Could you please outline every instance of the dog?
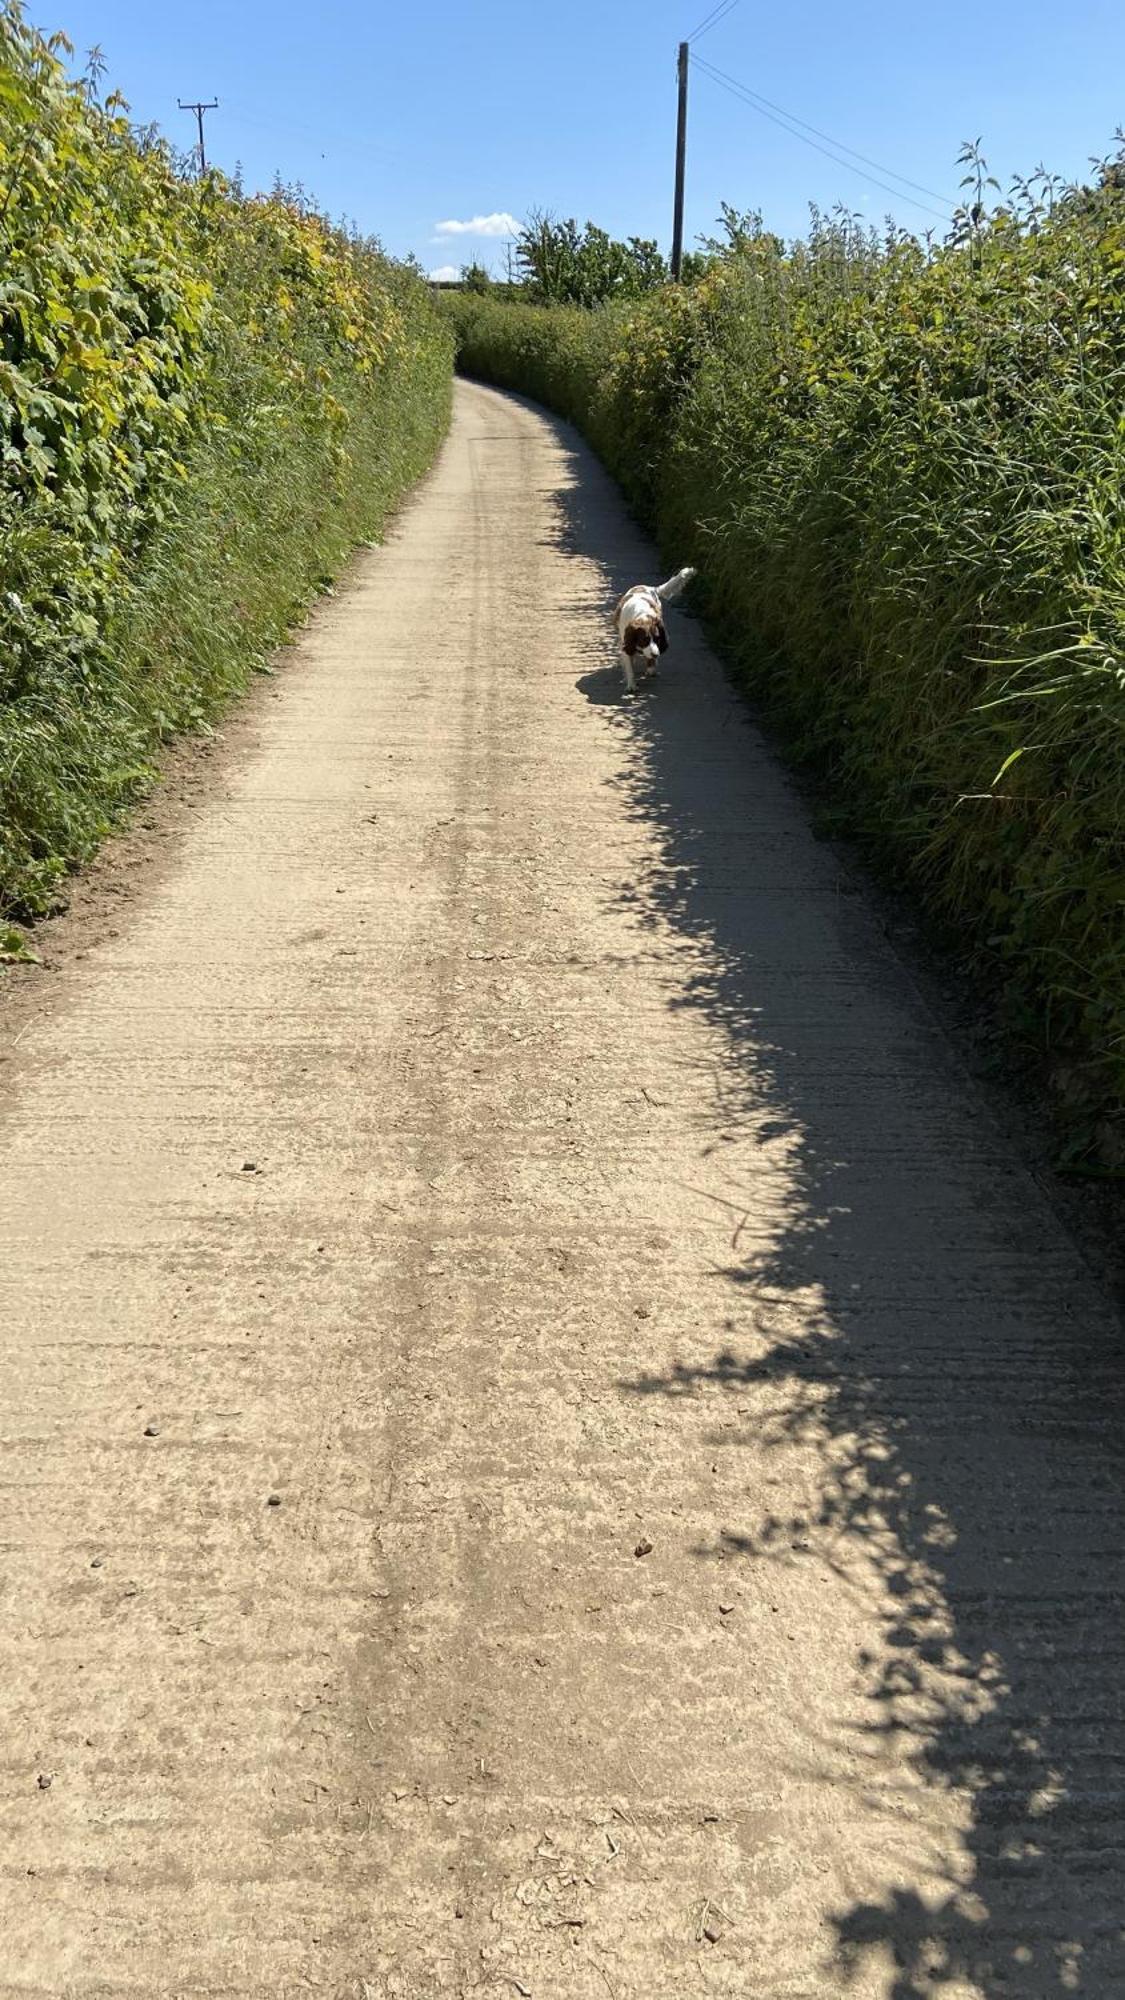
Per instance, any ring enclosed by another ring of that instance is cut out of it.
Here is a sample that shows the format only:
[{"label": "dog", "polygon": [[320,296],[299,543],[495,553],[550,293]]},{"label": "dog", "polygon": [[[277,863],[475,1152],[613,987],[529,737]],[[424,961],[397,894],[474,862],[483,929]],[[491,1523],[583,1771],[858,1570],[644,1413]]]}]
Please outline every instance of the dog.
[{"label": "dog", "polygon": [[663,618],[663,607],[678,598],[697,572],[686,566],[660,586],[634,585],[618,600],[612,615],[625,682],[625,691],[629,696],[636,693],[636,670],[639,663],[652,673],[661,655],[668,650],[668,640]]}]

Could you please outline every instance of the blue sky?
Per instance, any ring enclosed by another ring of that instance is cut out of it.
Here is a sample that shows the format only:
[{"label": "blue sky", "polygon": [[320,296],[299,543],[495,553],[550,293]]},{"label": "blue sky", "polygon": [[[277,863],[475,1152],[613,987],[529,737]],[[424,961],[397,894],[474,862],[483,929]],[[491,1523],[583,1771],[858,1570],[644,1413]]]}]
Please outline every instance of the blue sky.
[{"label": "blue sky", "polygon": [[[189,8],[167,8],[148,0],[32,0],[31,13],[42,29],[64,28],[82,51],[97,43],[138,119],[155,121],[185,145],[194,139],[194,122],[176,109],[176,97],[220,99],[206,126],[210,158],[227,169],[240,162],[249,186],[269,185],[275,169],[304,183],[332,215],[348,215],[397,254],[413,252],[430,271],[478,255],[500,268],[506,222],[536,206],[597,221],[614,233],[670,237],[676,46],[708,13],[705,0],[569,0],[536,8],[513,0],[373,0],[301,0],[194,0]],[[1070,177],[1084,175],[1089,155],[1111,151],[1116,126],[1125,122],[1125,5],[1109,0],[1060,7],[1057,0],[953,0],[923,9],[886,0],[805,0],[800,8],[743,0],[697,42],[697,55],[840,143],[955,202],[959,143],[980,133],[998,179],[1043,164]],[[801,142],[697,69],[690,83],[686,240],[710,228],[722,200],[762,210],[768,225],[789,236],[803,229],[810,201],[828,208],[839,199],[878,220],[889,211],[902,223],[931,227],[937,219]],[[440,226],[489,220],[495,234]]]}]

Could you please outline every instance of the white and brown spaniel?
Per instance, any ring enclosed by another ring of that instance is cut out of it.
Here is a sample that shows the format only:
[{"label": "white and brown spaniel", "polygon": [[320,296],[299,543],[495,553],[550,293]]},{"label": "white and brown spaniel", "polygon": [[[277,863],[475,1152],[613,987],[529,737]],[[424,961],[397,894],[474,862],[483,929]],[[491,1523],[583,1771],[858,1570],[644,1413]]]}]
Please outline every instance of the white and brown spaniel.
[{"label": "white and brown spaniel", "polygon": [[663,606],[679,597],[696,572],[688,566],[660,586],[634,585],[621,596],[613,610],[613,623],[618,642],[626,693],[634,694],[636,690],[636,673],[638,666],[653,672],[659,657],[669,648],[663,617]]}]

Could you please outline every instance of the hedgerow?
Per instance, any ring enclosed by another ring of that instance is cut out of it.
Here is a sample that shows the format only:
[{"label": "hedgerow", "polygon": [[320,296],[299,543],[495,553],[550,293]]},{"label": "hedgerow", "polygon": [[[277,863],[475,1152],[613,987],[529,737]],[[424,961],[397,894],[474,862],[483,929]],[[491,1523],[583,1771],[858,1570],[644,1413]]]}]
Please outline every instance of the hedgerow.
[{"label": "hedgerow", "polygon": [[236,691],[356,542],[375,535],[404,488],[427,464],[448,417],[452,341],[423,280],[328,224],[293,191],[249,200],[220,177],[184,178],[164,144],[133,129],[119,99],[100,100],[96,76],[70,78],[60,37],[47,44],[12,5],[0,7],[0,908],[31,915],[52,906],[65,870],[89,854],[122,808],[152,777],[156,747],[176,731],[205,724]]},{"label": "hedgerow", "polygon": [[1017,1047],[1047,1064],[1064,1110],[1067,1161],[1118,1171],[1125,1157],[1125,209],[1114,169],[1098,192],[1023,199],[972,221],[938,249],[897,234],[878,242],[845,220],[817,224],[808,243],[787,249],[763,234],[712,265],[700,281],[631,306],[584,314],[467,297],[451,301],[464,371],[532,394],[579,423],[674,559],[699,564],[702,605],[718,633],[747,635],[728,655],[795,746],[826,774],[841,823],[902,869],[992,980]]}]

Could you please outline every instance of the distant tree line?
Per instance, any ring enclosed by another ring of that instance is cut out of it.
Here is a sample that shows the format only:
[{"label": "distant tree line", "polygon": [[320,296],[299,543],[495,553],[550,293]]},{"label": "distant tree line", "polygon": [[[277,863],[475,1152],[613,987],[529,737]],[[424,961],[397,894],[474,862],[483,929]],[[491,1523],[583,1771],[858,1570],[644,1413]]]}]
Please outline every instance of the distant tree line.
[{"label": "distant tree line", "polygon": [[[630,301],[655,291],[670,281],[670,267],[655,240],[635,236],[618,240],[590,220],[581,228],[574,218],[560,219],[547,210],[533,209],[515,241],[506,280],[496,280],[484,264],[475,260],[462,268],[459,288],[469,293],[517,295],[527,303],[595,308],[611,300]],[[781,240],[765,229],[760,213],[723,204],[715,236],[700,237],[698,248],[684,253],[681,274],[684,284],[694,284],[714,261],[744,253],[751,244],[772,247],[780,257],[785,249]],[[1068,208],[1110,214],[1118,210],[1125,192],[1125,133],[1117,133],[1118,155],[1098,165],[1093,185],[1074,186],[1040,175],[1054,203]],[[986,185],[995,190],[997,182],[972,171],[961,184],[977,196],[958,211],[953,233],[972,238],[977,227]],[[979,163],[979,148],[971,145],[962,151],[961,162]]]},{"label": "distant tree line", "polygon": [[[478,293],[515,288],[526,302],[548,305],[568,304],[592,308],[611,300],[636,299],[669,282],[669,264],[654,240],[635,236],[619,241],[590,220],[581,228],[574,218],[560,219],[545,211],[533,210],[522,228],[514,248],[515,281],[506,286],[494,280],[484,264],[473,262],[463,268],[461,282],[465,291]],[[697,277],[707,260],[705,253],[691,251],[683,260],[683,276],[688,282]]]}]

